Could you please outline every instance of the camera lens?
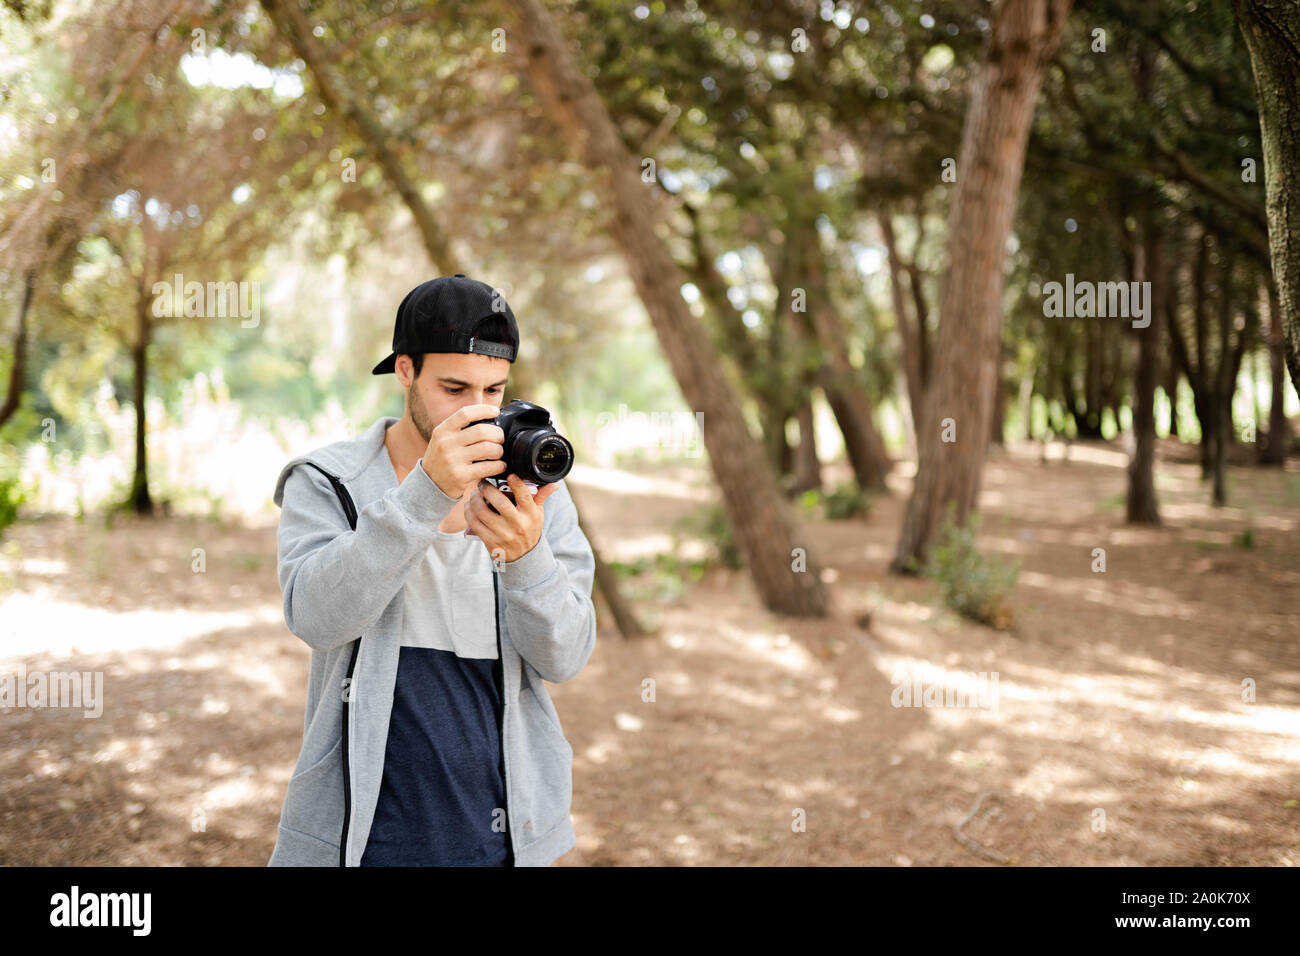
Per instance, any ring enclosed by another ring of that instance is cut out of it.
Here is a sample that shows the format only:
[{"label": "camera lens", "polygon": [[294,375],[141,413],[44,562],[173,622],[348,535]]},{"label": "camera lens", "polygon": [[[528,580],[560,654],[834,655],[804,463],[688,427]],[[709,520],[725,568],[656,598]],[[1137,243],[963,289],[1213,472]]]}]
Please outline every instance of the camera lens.
[{"label": "camera lens", "polygon": [[554,482],[565,476],[570,471],[573,461],[573,453],[568,441],[560,436],[553,434],[543,439],[534,446],[533,464],[535,472],[543,482]]}]

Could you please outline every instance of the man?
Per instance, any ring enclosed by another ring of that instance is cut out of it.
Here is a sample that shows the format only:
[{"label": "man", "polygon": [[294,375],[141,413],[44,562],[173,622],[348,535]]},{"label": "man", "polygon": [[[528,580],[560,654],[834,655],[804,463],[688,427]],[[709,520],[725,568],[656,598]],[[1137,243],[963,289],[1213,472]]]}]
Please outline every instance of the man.
[{"label": "man", "polygon": [[406,394],[402,418],[382,417],[363,434],[291,460],[278,477],[278,571],[288,628],[312,648],[302,749],[286,793],[271,865],[545,866],[576,845],[570,818],[572,752],[543,681],[566,682],[584,667],[595,646],[594,558],[563,480],[542,486],[534,496],[513,474],[509,482],[516,504],[485,479],[505,471],[502,428],[480,420],[495,418],[519,341],[514,314],[490,286],[460,274],[428,280],[407,294],[398,309],[391,353],[372,374],[395,373]]}]

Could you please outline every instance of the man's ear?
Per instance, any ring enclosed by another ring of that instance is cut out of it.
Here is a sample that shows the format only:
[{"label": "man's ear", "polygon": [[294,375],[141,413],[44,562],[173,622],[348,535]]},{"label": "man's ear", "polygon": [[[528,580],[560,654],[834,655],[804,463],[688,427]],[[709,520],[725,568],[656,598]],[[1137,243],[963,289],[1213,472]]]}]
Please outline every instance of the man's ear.
[{"label": "man's ear", "polygon": [[[415,381],[413,361],[409,355],[403,354],[399,354],[395,361],[395,372],[403,388],[409,388]],[[405,368],[404,372],[398,370],[402,368],[404,362]]]}]

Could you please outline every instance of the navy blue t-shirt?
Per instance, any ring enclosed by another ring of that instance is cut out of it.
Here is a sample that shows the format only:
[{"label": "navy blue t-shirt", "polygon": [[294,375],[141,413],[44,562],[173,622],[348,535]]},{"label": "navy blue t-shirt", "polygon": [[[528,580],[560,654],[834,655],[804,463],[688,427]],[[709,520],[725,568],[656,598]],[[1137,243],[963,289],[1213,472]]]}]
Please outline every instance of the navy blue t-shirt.
[{"label": "navy blue t-shirt", "polygon": [[[382,785],[361,866],[513,866],[506,816],[506,795],[500,735],[502,696],[490,559],[479,540],[441,532],[431,554],[407,579],[402,642],[387,739]],[[480,574],[467,570],[479,567],[475,547],[485,563]]]}]

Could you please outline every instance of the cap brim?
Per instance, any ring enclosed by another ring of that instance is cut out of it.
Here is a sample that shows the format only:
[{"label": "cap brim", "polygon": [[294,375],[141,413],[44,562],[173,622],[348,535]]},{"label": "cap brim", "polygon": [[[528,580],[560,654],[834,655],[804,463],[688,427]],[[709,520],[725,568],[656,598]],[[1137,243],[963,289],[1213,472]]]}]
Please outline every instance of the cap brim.
[{"label": "cap brim", "polygon": [[372,369],[372,375],[395,373],[395,367],[396,353],[392,353]]}]

